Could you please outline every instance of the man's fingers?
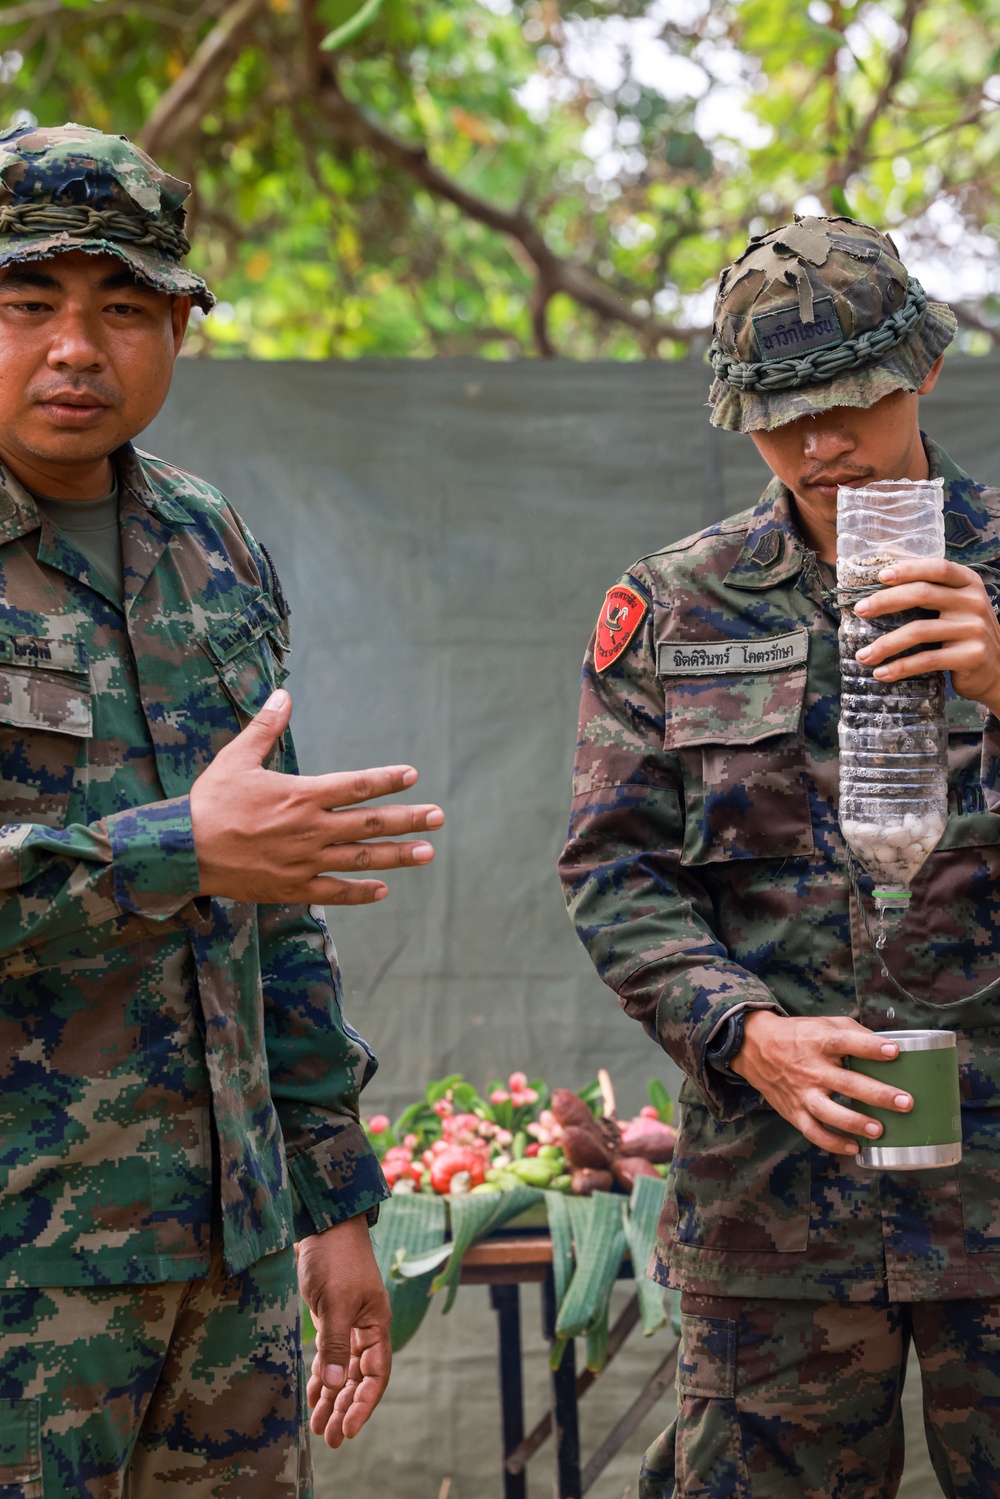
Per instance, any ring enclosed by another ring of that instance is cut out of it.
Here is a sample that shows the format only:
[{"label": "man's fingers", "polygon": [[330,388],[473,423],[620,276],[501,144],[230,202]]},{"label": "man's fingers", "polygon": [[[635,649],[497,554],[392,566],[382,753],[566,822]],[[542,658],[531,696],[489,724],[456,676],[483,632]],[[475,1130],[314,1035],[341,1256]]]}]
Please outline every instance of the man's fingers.
[{"label": "man's fingers", "polygon": [[323,811],[311,822],[318,841],[325,845],[376,839],[437,830],[444,824],[445,816],[441,808],[433,804],[370,806],[356,809]]},{"label": "man's fingers", "polygon": [[981,580],[972,569],[944,558],[913,558],[909,559],[897,559],[879,571],[879,579],[887,589],[914,582],[926,581],[954,589],[972,585]]},{"label": "man's fingers", "polygon": [[970,621],[962,615],[911,621],[859,650],[855,657],[864,664],[875,663],[898,655],[902,652],[921,645],[966,638],[970,631]]},{"label": "man's fingers", "polygon": [[317,1343],[312,1372],[320,1378],[327,1389],[335,1392],[345,1383],[350,1362],[351,1322],[342,1324],[334,1320],[333,1316],[328,1313],[321,1317],[317,1332]]},{"label": "man's fingers", "polygon": [[810,1143],[831,1152],[848,1155],[856,1155],[859,1148],[858,1141],[852,1137],[840,1135],[826,1128],[808,1110],[803,1110],[788,1119]]},{"label": "man's fingers", "polygon": [[332,772],[324,775],[297,777],[297,784],[301,792],[313,799],[317,806],[328,809],[351,806],[411,788],[416,782],[419,775],[413,766],[399,765],[344,772]]},{"label": "man's fingers", "polygon": [[316,853],[315,859],[324,873],[333,871],[351,873],[372,869],[377,870],[427,864],[433,859],[435,850],[431,844],[424,842],[387,842],[376,843],[334,843]]},{"label": "man's fingers", "polygon": [[224,750],[229,765],[234,761],[242,762],[248,769],[261,764],[290,722],[292,706],[290,695],[283,689],[277,689],[250,723]]}]

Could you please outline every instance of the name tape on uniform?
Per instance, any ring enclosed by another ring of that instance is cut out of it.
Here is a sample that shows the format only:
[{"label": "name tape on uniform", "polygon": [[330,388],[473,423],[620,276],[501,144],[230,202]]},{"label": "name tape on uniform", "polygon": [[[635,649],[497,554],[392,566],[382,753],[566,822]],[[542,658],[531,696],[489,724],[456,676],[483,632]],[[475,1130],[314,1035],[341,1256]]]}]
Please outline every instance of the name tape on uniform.
[{"label": "name tape on uniform", "polygon": [[804,630],[756,640],[727,640],[701,643],[660,642],[657,647],[657,674],[662,677],[673,676],[734,675],[785,668],[805,664],[808,654],[808,634]]}]

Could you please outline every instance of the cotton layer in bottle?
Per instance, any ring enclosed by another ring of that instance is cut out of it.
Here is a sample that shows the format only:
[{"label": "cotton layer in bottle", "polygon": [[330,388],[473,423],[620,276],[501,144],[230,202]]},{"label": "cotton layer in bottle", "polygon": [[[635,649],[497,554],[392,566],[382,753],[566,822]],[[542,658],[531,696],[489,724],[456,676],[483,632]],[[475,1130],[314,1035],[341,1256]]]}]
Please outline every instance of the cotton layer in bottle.
[{"label": "cotton layer in bottle", "polygon": [[859,489],[841,487],[838,493],[838,582],[843,602],[840,638],[841,696],[840,739],[840,825],[846,842],[880,891],[902,896],[943,834],[947,816],[947,747],[943,674],[937,673],[885,683],[855,659],[858,650],[915,616],[911,614],[864,619],[853,608],[862,591],[881,587],[877,574],[890,562],[906,557],[944,557],[942,480],[881,482]]}]

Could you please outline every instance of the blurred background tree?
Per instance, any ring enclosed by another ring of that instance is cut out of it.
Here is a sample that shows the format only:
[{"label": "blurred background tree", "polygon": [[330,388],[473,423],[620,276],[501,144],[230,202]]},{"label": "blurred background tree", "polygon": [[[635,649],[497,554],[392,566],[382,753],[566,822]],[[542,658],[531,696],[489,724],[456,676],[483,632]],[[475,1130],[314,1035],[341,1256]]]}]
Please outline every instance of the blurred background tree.
[{"label": "blurred background tree", "polygon": [[0,12],[0,124],[79,122],[127,134],[196,187],[191,223],[195,262],[222,298],[219,310],[193,330],[187,352],[278,358],[557,354],[578,358],[674,357],[705,346],[713,280],[747,237],[798,212],[846,212],[893,229],[929,291],[957,305],[966,349],[981,351],[1000,340],[1000,300],[996,269],[1000,211],[1000,0],[441,0],[9,0]]}]

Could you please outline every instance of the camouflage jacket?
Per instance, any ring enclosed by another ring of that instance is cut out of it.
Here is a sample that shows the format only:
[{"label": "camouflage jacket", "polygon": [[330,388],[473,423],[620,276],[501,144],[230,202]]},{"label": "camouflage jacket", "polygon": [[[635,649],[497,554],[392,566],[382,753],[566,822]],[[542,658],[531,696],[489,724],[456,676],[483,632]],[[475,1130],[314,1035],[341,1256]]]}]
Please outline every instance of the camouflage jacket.
[{"label": "camouflage jacket", "polygon": [[[104,582],[9,474],[0,471],[0,789],[5,820],[0,843],[0,1285],[186,1280],[206,1273],[213,1225],[233,1272],[298,1237],[369,1209],[387,1193],[358,1119],[358,1094],[377,1064],[365,1044],[342,1019],[336,957],[319,911],[200,898],[187,795],[193,780],[286,676],[287,610],[268,559],[223,498],[209,486],[128,447],[117,454],[127,615]],[[294,752],[287,737],[271,764],[294,772]]]},{"label": "camouflage jacket", "polygon": [[[948,688],[950,814],[946,834],[915,882],[911,907],[884,951],[891,973],[930,1009],[901,999],[880,973],[851,884],[838,818],[838,610],[795,526],[788,491],[775,480],[755,508],[641,560],[621,582],[645,609],[628,647],[599,674],[592,644],[586,656],[570,835],[560,868],[573,920],[603,980],[684,1071],[678,1140],[660,1232],[656,1274],[663,1282],[704,1294],[824,1298],[869,1301],[1000,1295],[1000,993],[960,1009],[955,1002],[998,974],[1000,958],[1000,725]],[[798,1016],[849,1014],[874,1029],[936,1025],[958,1031],[964,1118],[963,1161],[957,1168],[896,1174],[865,1171],[849,1158],[816,1149],[742,1081],[729,1081],[706,1062],[706,1047],[731,1011],[747,1003]],[[932,470],[944,476],[948,556],[985,571],[1000,561],[1000,494],[975,484],[929,442]],[[862,875],[859,885],[871,920],[870,881]]]}]

